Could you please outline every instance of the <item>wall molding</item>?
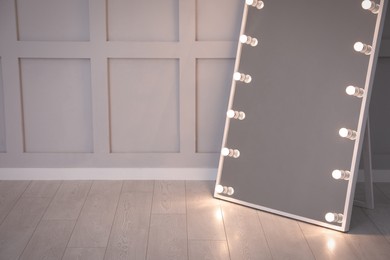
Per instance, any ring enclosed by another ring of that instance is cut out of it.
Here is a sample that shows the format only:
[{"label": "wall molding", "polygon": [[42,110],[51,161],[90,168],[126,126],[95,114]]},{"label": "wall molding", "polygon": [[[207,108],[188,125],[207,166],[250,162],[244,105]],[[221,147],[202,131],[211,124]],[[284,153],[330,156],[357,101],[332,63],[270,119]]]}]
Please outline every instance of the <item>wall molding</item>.
[{"label": "wall molding", "polygon": [[217,168],[0,168],[0,180],[216,180]]}]

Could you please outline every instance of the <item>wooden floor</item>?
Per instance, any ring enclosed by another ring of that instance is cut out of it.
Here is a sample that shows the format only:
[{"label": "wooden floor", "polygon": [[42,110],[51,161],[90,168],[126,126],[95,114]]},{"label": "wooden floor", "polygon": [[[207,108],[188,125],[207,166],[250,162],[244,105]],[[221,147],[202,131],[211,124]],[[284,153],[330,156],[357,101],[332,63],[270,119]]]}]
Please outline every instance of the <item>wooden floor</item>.
[{"label": "wooden floor", "polygon": [[370,210],[354,207],[350,233],[345,234],[218,200],[212,198],[213,182],[203,181],[0,181],[0,259],[10,260],[15,259],[81,259],[85,260],[114,259],[191,259],[195,260],[208,259],[212,260],[243,259],[370,259],[390,259],[390,184],[375,184],[376,209]]}]

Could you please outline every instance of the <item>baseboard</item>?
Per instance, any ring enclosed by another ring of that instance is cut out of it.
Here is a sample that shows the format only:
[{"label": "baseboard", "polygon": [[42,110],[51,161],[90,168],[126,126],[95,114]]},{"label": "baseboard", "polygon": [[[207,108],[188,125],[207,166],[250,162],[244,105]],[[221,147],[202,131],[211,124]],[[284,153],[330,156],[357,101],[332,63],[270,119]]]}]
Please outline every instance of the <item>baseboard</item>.
[{"label": "baseboard", "polygon": [[[216,180],[217,168],[0,168],[0,180]],[[390,182],[390,170],[373,170],[373,178],[374,182]],[[358,181],[364,181],[362,169],[359,173]]]},{"label": "baseboard", "polygon": [[216,180],[217,168],[0,168],[0,180]]}]

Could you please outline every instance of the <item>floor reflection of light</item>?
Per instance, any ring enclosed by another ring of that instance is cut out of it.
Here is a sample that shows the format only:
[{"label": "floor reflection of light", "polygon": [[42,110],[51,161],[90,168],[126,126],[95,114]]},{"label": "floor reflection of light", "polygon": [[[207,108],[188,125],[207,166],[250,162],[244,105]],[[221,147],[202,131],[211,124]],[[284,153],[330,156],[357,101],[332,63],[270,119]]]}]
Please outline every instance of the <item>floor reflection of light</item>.
[{"label": "floor reflection of light", "polygon": [[222,221],[223,217],[222,212],[220,208],[219,208],[215,210],[215,217],[218,221]]},{"label": "floor reflection of light", "polygon": [[333,251],[334,251],[334,250],[336,246],[335,240],[332,238],[328,238],[327,241],[327,246],[328,250]]}]

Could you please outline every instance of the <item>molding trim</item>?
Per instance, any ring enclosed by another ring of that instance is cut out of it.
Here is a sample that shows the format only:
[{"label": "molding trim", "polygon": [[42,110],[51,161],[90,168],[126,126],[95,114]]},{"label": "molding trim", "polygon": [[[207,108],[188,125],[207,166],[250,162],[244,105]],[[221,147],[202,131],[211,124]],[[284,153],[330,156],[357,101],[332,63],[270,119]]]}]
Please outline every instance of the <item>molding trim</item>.
[{"label": "molding trim", "polygon": [[0,168],[0,180],[216,180],[217,168]]}]

